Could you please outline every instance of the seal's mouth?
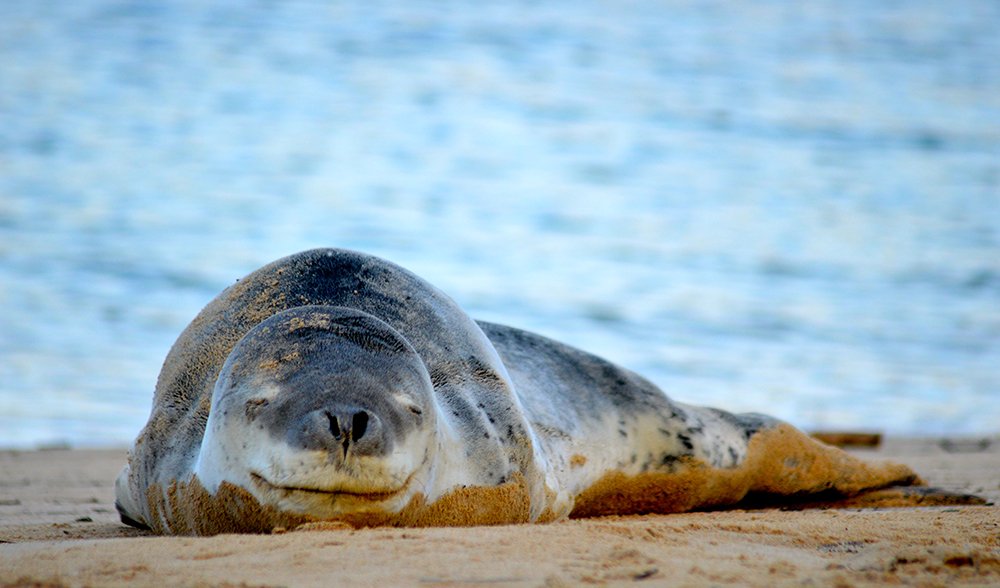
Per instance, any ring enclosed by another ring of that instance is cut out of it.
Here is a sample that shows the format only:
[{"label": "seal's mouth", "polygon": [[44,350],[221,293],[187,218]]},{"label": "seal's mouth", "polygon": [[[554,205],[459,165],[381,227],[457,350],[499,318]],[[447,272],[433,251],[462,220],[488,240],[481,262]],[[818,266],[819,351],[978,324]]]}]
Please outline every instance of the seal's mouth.
[{"label": "seal's mouth", "polygon": [[259,488],[266,491],[277,492],[287,497],[294,495],[306,497],[327,497],[331,498],[344,497],[350,499],[368,502],[382,502],[387,501],[401,494],[408,486],[410,479],[406,480],[399,489],[382,491],[359,491],[343,489],[326,489],[279,485],[274,484],[255,472],[250,472],[250,477],[253,483]]}]

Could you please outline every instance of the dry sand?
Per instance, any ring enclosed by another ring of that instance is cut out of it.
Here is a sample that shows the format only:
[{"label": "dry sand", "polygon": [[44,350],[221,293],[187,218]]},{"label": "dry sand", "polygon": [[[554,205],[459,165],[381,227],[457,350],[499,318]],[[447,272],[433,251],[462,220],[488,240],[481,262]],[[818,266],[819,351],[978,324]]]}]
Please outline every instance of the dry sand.
[{"label": "dry sand", "polygon": [[[112,482],[125,458],[124,450],[0,451],[0,585],[57,586],[155,585],[160,586],[514,586],[653,585],[848,586],[893,584],[923,586],[1000,586],[1000,506],[981,506],[789,511],[745,510],[658,516],[610,517],[542,525],[421,529],[364,529],[336,528],[269,535],[223,535],[212,537],[158,537],[120,525],[114,510]],[[881,449],[855,451],[873,459],[891,458],[911,466],[936,487],[978,494],[1000,505],[1000,438],[977,440],[888,440]]]}]

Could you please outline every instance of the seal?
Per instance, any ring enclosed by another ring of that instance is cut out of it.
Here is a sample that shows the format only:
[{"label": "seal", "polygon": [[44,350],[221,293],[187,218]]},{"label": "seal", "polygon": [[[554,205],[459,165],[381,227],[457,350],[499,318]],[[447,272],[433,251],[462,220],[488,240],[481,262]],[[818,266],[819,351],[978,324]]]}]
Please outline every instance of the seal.
[{"label": "seal", "polygon": [[568,517],[637,513],[668,513],[738,504],[752,497],[769,496],[779,500],[848,497],[873,489],[921,483],[913,471],[899,464],[866,462],[813,439],[789,425],[762,414],[738,414],[675,402],[645,378],[593,355],[539,335],[503,325],[474,321],[441,291],[405,269],[376,257],[347,250],[317,249],[282,258],[254,272],[223,291],[194,318],[168,353],[157,382],[151,414],[116,482],[116,505],[124,523],[162,533],[266,532],[329,520],[355,525],[468,525],[546,522]]}]

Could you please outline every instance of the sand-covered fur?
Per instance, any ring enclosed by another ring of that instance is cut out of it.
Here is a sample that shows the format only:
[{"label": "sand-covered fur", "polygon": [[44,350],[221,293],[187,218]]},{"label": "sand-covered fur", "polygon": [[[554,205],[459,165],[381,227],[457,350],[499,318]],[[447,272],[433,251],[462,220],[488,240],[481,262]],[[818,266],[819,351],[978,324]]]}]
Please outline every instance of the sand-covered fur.
[{"label": "sand-covered fur", "polygon": [[117,483],[117,503],[124,522],[166,533],[264,532],[308,522],[341,521],[354,525],[431,526],[542,522],[573,516],[682,511],[736,504],[750,495],[850,497],[868,489],[920,482],[906,466],[865,462],[812,439],[788,425],[761,414],[740,415],[675,402],[648,380],[598,357],[544,337],[502,325],[475,322],[443,293],[409,272],[385,260],[346,250],[323,249],[304,252],[269,264],[226,289],[195,318],[170,351],[157,384],[153,410]]}]

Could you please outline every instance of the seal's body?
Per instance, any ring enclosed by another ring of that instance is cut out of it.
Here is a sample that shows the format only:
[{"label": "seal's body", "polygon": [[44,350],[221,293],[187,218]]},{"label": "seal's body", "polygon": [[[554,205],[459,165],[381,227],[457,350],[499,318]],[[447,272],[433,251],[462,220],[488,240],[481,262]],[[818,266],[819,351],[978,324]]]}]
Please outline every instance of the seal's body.
[{"label": "seal's body", "polygon": [[475,322],[443,293],[409,272],[384,260],[351,251],[326,249],[303,252],[267,265],[224,291],[197,316],[170,350],[159,378],[149,423],[140,434],[116,485],[117,505],[124,522],[166,533],[263,532],[313,521],[337,520],[356,525],[459,525],[549,521],[567,516],[679,511],[736,503],[752,492],[778,495],[845,494],[918,480],[904,465],[865,463],[813,440],[789,426],[764,415],[739,415],[673,402],[650,381],[602,359],[538,335],[501,325]]}]

